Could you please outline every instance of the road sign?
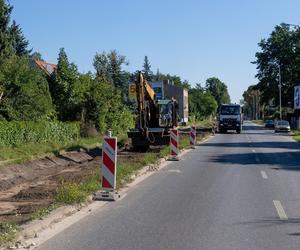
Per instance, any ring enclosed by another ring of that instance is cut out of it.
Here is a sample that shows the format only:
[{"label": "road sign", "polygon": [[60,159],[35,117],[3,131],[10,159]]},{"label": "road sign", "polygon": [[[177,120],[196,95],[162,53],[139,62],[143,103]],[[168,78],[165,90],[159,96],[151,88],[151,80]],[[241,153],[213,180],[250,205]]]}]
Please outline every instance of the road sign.
[{"label": "road sign", "polygon": [[295,86],[294,91],[294,108],[296,109],[300,109],[300,86]]},{"label": "road sign", "polygon": [[129,86],[129,94],[128,96],[130,101],[134,102],[135,100],[136,102],[136,87],[135,83],[130,83]]}]

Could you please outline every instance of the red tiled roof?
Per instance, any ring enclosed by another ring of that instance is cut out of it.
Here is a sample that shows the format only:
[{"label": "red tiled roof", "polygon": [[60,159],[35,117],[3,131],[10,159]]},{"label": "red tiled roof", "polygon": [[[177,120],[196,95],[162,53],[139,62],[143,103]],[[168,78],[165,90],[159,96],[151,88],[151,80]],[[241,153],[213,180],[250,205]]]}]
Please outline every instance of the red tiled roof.
[{"label": "red tiled roof", "polygon": [[39,67],[40,68],[49,76],[52,74],[57,67],[57,65],[55,64],[47,63],[47,62],[35,59],[34,60],[35,62]]}]

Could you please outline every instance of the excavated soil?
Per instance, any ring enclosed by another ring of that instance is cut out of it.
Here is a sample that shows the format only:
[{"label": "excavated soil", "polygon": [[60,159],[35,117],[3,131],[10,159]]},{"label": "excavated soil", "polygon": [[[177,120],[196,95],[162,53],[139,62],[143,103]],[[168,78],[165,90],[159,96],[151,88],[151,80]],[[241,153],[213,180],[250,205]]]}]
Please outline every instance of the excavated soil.
[{"label": "excavated soil", "polygon": [[[86,152],[69,152],[56,156],[49,157],[22,164],[17,164],[0,168],[0,221],[16,222],[19,225],[31,220],[33,214],[37,209],[49,207],[54,201],[54,196],[56,190],[62,182],[74,182],[78,183],[85,180],[89,177],[96,174],[100,171],[101,161],[101,149],[97,148]],[[133,162],[140,161],[144,154],[142,153],[131,152],[124,148],[118,151],[118,162],[127,161]],[[150,150],[154,152],[159,152],[159,148]]]},{"label": "excavated soil", "polygon": [[0,221],[13,221],[19,224],[23,223],[31,219],[31,214],[38,209],[50,206],[53,202],[55,191],[62,181],[69,182],[79,182],[84,180],[88,177],[97,173],[100,167],[100,157],[101,153],[100,149],[95,149],[88,152],[68,152],[57,156],[49,157],[22,164],[18,164],[3,168],[0,169]]}]

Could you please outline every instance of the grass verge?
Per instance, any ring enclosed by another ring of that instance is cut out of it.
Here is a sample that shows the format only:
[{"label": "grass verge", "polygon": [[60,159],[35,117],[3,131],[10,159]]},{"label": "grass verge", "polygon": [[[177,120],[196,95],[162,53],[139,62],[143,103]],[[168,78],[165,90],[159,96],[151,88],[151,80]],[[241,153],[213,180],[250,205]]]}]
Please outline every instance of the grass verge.
[{"label": "grass verge", "polygon": [[15,238],[18,231],[18,226],[15,224],[7,222],[0,222],[0,247],[5,246],[14,241]]},{"label": "grass verge", "polygon": [[85,149],[87,150],[96,146],[100,146],[102,142],[102,138],[83,138],[78,140],[71,143],[63,144],[52,143],[34,144],[35,143],[12,147],[0,147],[0,166],[16,163],[21,163],[35,159],[41,157],[48,155],[55,154],[62,150],[70,151],[74,150]]},{"label": "grass verge", "polygon": [[292,136],[294,137],[292,138],[298,142],[300,142],[300,130],[292,130],[290,133],[291,137]]},{"label": "grass verge", "polygon": [[57,188],[55,198],[55,203],[59,205],[64,204],[76,204],[85,202],[89,194],[96,191],[100,189],[99,173],[95,175],[90,177],[81,183],[67,182],[62,181],[61,185]]},{"label": "grass verge", "polygon": [[253,120],[251,121],[259,125],[264,125],[264,121],[262,120]]}]

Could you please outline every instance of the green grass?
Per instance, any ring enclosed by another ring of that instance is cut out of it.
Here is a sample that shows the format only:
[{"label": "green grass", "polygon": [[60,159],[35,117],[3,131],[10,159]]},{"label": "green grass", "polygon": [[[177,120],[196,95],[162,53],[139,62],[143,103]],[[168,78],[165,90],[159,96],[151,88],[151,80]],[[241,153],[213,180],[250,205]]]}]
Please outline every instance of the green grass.
[{"label": "green grass", "polygon": [[259,125],[264,125],[264,121],[262,120],[253,120],[251,121]]},{"label": "green grass", "polygon": [[207,119],[203,120],[199,120],[191,123],[190,125],[193,125],[197,127],[204,128],[209,128],[214,126],[215,121],[214,120],[210,120]]},{"label": "green grass", "polygon": [[56,204],[52,204],[48,207],[44,207],[36,209],[31,215],[31,220],[40,219],[42,219],[52,211],[58,207],[58,205]]},{"label": "green grass", "polygon": [[58,154],[59,151],[63,150],[67,151],[83,149],[87,150],[96,146],[100,146],[102,142],[102,138],[83,138],[78,140],[71,143],[65,143],[67,144],[61,143],[62,144],[54,143],[43,143],[39,144],[35,143],[25,144],[20,146],[12,147],[0,147],[0,166],[16,163],[21,163],[49,155]]},{"label": "green grass", "polygon": [[12,223],[6,222],[0,222],[0,247],[3,247],[10,243],[14,241],[17,233],[18,231],[19,230],[17,225]]},{"label": "green grass", "polygon": [[91,176],[88,179],[81,183],[67,182],[62,181],[61,185],[57,188],[55,196],[55,203],[58,204],[77,204],[85,202],[89,194],[96,191],[100,189],[100,185],[99,174],[95,174],[97,175]]},{"label": "green grass", "polygon": [[300,142],[300,130],[292,130],[290,133],[290,135],[292,135],[294,139],[298,142]]}]

